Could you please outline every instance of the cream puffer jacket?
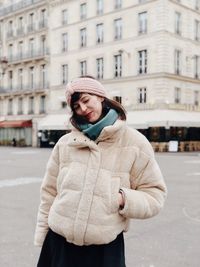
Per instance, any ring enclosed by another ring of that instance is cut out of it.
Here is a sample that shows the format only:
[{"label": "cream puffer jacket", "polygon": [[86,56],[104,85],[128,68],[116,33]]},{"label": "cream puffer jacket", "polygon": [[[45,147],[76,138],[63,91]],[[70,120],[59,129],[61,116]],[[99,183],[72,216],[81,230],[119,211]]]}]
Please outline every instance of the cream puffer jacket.
[{"label": "cream puffer jacket", "polygon": [[[113,241],[120,232],[127,230],[129,218],[145,219],[153,216],[157,214],[163,206],[166,193],[166,187],[160,170],[154,157],[154,153],[150,144],[145,137],[136,130],[129,128],[124,121],[118,120],[111,126],[105,127],[98,138],[95,142],[91,140],[75,129],[70,133],[63,136],[58,142],[53,150],[48,163],[46,173],[41,188],[41,202],[39,208],[34,244],[38,246],[42,246],[49,227],[55,232],[65,237],[67,241],[78,245],[105,244]],[[119,189],[123,189],[125,200],[125,205],[123,209],[119,209],[118,195]]]}]

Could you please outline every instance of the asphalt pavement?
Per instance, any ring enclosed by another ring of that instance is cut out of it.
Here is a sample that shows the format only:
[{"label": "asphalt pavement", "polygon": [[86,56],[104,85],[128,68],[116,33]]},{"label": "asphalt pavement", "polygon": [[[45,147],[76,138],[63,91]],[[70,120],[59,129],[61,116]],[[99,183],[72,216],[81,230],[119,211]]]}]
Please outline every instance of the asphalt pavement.
[{"label": "asphalt pavement", "polygon": [[[132,220],[129,231],[125,233],[126,255],[126,261],[127,267],[200,267],[200,255],[199,251],[200,247],[200,153],[189,153],[156,153],[156,157],[163,172],[168,189],[168,197],[164,208],[160,214],[153,218],[145,220]],[[45,166],[52,149],[4,147],[0,147],[0,267],[36,267],[40,249],[33,246],[33,238],[39,201],[39,190],[42,178],[44,174]]]}]

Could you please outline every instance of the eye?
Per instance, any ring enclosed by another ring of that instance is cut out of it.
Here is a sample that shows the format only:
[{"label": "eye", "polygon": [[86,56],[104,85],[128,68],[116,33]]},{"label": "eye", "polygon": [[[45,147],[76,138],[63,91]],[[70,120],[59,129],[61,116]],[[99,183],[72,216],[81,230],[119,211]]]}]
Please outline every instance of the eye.
[{"label": "eye", "polygon": [[86,103],[90,100],[88,99],[87,99],[82,102],[85,103]]}]

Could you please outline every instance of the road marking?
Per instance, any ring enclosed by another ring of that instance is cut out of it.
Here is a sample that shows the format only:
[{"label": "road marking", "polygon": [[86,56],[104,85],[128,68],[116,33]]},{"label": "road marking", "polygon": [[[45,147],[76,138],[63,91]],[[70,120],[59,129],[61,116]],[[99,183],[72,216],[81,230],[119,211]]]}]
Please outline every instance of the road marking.
[{"label": "road marking", "polygon": [[183,210],[182,211],[185,216],[186,217],[191,220],[195,222],[196,222],[200,223],[200,218],[192,217],[194,216],[189,215],[186,209],[186,207],[185,207],[181,209]]},{"label": "road marking", "polygon": [[192,164],[190,163],[195,164],[200,164],[200,160],[187,160],[189,161],[184,161],[184,163],[187,163]]},{"label": "road marking", "polygon": [[18,156],[18,154],[22,155],[29,154],[36,154],[40,152],[38,151],[32,150],[28,150],[26,151],[14,151],[10,153],[13,154],[17,154]]},{"label": "road marking", "polygon": [[36,183],[39,183],[43,180],[39,177],[20,177],[22,178],[11,179],[1,180],[0,183],[0,188],[9,187],[11,187],[21,185]]},{"label": "road marking", "polygon": [[188,173],[185,175],[190,176],[200,176],[200,173],[196,172],[197,173]]}]

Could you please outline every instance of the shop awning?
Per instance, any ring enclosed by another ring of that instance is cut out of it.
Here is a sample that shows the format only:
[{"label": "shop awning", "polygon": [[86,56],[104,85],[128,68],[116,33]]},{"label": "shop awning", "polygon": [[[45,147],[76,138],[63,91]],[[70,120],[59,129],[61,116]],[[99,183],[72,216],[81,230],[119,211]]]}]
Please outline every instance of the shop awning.
[{"label": "shop awning", "polygon": [[127,119],[128,125],[138,129],[143,129],[151,127],[166,127],[164,128],[173,127],[200,127],[200,112],[185,111],[175,110],[141,110],[139,111],[129,111],[127,115]]},{"label": "shop awning", "polygon": [[4,121],[0,121],[0,128],[17,128],[32,127],[32,121],[30,120],[14,120],[10,121],[6,120]]},{"label": "shop awning", "polygon": [[69,118],[70,116],[66,114],[50,114],[43,118],[38,121],[38,130],[65,130],[69,129]]}]

